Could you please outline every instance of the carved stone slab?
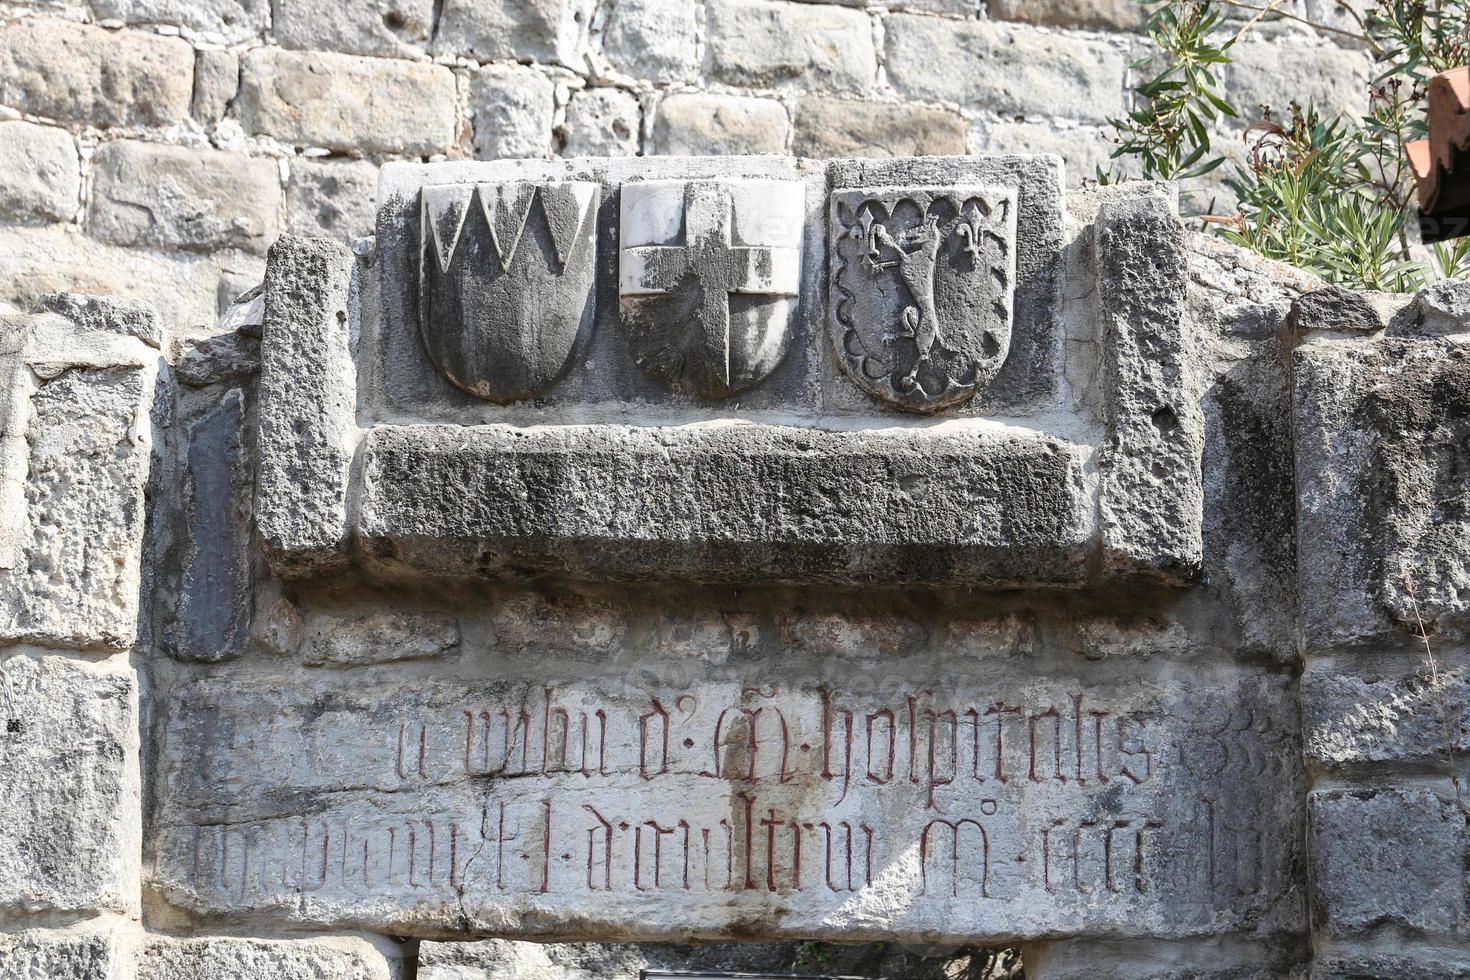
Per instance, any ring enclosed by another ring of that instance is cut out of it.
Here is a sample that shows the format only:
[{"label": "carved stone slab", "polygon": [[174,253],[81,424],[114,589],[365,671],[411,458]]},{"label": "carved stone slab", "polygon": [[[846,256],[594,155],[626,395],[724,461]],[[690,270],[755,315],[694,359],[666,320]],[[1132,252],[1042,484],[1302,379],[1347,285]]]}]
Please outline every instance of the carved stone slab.
[{"label": "carved stone slab", "polygon": [[1020,675],[968,661],[961,671],[915,657],[864,674],[858,664],[713,668],[708,662],[598,665],[497,660],[493,680],[335,674],[282,686],[270,678],[202,678],[171,691],[161,746],[154,883],[168,900],[196,912],[260,916],[273,922],[427,935],[456,931],[549,936],[608,932],[626,939],[746,935],[801,936],[956,941],[1092,932],[1139,936],[1292,928],[1304,907],[1292,872],[1300,859],[1295,713],[1288,682],[1251,672],[1199,669],[1186,684]]},{"label": "carved stone slab", "polygon": [[437,185],[422,188],[421,202],[420,326],[428,355],[443,376],[462,389],[490,401],[505,402],[531,397],[551,386],[562,373],[584,323],[590,321],[595,270],[595,220],[602,187],[588,180]]},{"label": "carved stone slab", "polygon": [[789,323],[796,309],[800,283],[802,227],[805,215],[803,186],[795,181],[745,180],[655,181],[625,184],[621,190],[619,287],[623,322],[635,361],[649,376],[674,391],[718,400],[761,382],[786,355]]},{"label": "carved stone slab", "polygon": [[835,190],[830,197],[830,298],[828,323],[831,340],[848,375],[868,393],[914,411],[933,411],[970,399],[996,376],[1009,352],[1016,270],[1017,195],[1013,189],[989,186],[956,186]]}]

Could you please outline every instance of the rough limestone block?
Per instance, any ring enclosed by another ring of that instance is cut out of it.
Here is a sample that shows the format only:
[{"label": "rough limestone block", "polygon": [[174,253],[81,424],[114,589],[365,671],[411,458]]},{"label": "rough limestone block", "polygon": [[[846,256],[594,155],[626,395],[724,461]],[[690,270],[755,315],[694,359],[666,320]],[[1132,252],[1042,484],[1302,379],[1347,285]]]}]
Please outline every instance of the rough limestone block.
[{"label": "rough limestone block", "polygon": [[1470,386],[1470,349],[1454,339],[1376,340],[1307,342],[1294,353],[1297,485],[1299,489],[1301,587],[1306,641],[1313,647],[1365,642],[1415,628],[1418,619],[1439,630],[1460,631],[1470,624],[1470,569],[1465,559],[1470,530],[1469,490],[1458,476],[1467,450],[1461,430]]},{"label": "rough limestone block", "polygon": [[698,32],[696,7],[685,0],[619,0],[610,10],[602,34],[602,53],[609,65],[624,74],[655,82],[671,83],[693,81],[699,69],[697,50]]},{"label": "rough limestone block", "polygon": [[1102,453],[1101,524],[1104,570],[1118,575],[1141,574],[1175,584],[1189,584],[1201,571],[1203,543],[1203,490],[1201,470],[1204,430],[1192,334],[1186,319],[1187,262],[1183,231],[1166,198],[1160,195],[1107,204],[1099,213],[1094,240],[1099,324],[1109,379],[1112,434]]},{"label": "rough limestone block", "polygon": [[587,0],[446,0],[435,36],[435,53],[464,56],[480,62],[525,60],[574,66],[584,46],[593,3]]},{"label": "rough limestone block", "polygon": [[397,975],[388,958],[366,940],[330,937],[294,940],[271,940],[217,937],[179,939],[157,938],[149,940],[133,955],[137,980],[234,980],[238,978],[274,978],[290,980],[390,980]]},{"label": "rough limestone block", "polygon": [[966,149],[967,129],[962,116],[951,110],[840,99],[809,97],[798,101],[795,112],[793,154],[817,158],[836,157],[886,157],[963,154]]},{"label": "rough limestone block", "polygon": [[560,130],[564,141],[559,153],[564,156],[635,156],[640,147],[641,111],[638,99],[630,93],[614,88],[595,88],[574,93],[567,107],[565,126]]},{"label": "rough limestone block", "polygon": [[265,282],[265,306],[258,399],[257,451],[259,459],[255,497],[256,530],[268,558],[279,574],[306,573],[335,563],[340,557],[347,533],[348,480],[357,436],[355,424],[355,371],[349,347],[348,298],[353,265],[351,253],[338,242],[284,236],[271,247]]},{"label": "rough limestone block", "polygon": [[1310,332],[1353,332],[1370,333],[1384,329],[1383,318],[1370,300],[1361,293],[1334,285],[1328,285],[1299,296],[1293,303],[1286,322],[1288,329],[1298,335]]},{"label": "rough limestone block", "polygon": [[434,17],[434,0],[307,0],[274,0],[271,31],[275,41],[283,47],[312,50],[328,50],[359,55],[385,57],[413,57],[423,53],[429,41]]},{"label": "rough limestone block", "polygon": [[1470,957],[1461,950],[1448,949],[1443,945],[1427,942],[1417,950],[1412,943],[1397,941],[1390,952],[1380,949],[1359,949],[1334,945],[1320,951],[1314,959],[1311,977],[1315,980],[1459,980],[1470,975]]},{"label": "rough limestone block", "polygon": [[87,226],[92,235],[115,244],[211,250],[231,247],[262,255],[278,234],[282,194],[277,164],[273,160],[186,147],[127,141],[106,143],[95,153]]},{"label": "rough limestone block", "polygon": [[306,665],[340,667],[438,658],[452,653],[460,642],[460,628],[455,616],[439,613],[381,609],[349,612],[320,611],[306,615],[298,631],[298,643],[293,651]]},{"label": "rough limestone block", "polygon": [[454,427],[376,427],[367,436],[358,535],[367,551],[380,559],[453,574],[497,574],[539,568],[597,575],[715,581],[743,580],[1007,583],[1023,581],[1074,582],[1084,574],[1088,525],[1079,447],[1040,436],[996,437],[974,431],[935,436],[930,430],[888,430],[849,434],[764,426],[731,426],[713,430],[655,429],[607,425],[528,430],[489,426],[468,432]]},{"label": "rough limestone block", "polygon": [[378,168],[368,161],[330,161],[292,160],[286,190],[286,230],[295,236],[333,238],[346,242],[373,234]]},{"label": "rough limestone block", "polygon": [[1325,770],[1337,770],[1364,762],[1404,761],[1445,762],[1448,750],[1460,755],[1470,749],[1470,676],[1462,664],[1440,663],[1436,684],[1423,661],[1394,669],[1386,663],[1369,676],[1348,671],[1333,663],[1311,664],[1302,677],[1304,748],[1310,758]]},{"label": "rough limestone block", "polygon": [[260,927],[350,927],[402,935],[615,936],[625,940],[749,938],[755,920],[763,937],[975,943],[1084,932],[1130,937],[1203,937],[1239,930],[1267,935],[1304,929],[1297,723],[1289,681],[1250,670],[1194,667],[1170,680],[1089,681],[992,658],[964,662],[908,649],[876,661],[799,660],[774,654],[686,664],[650,652],[627,657],[525,658],[486,650],[466,672],[337,671],[281,677],[218,673],[181,682],[161,696],[152,887],[183,911],[249,918]]},{"label": "rough limestone block", "polygon": [[228,50],[206,49],[198,51],[195,65],[192,113],[195,119],[206,125],[219,122],[224,116],[239,90],[240,65],[238,53]]},{"label": "rough limestone block", "polygon": [[1452,333],[1464,331],[1470,324],[1470,291],[1465,288],[1465,283],[1454,279],[1442,279],[1422,289],[1414,298],[1414,306],[1418,315],[1418,327],[1426,333]]},{"label": "rough limestone block", "polygon": [[516,65],[487,65],[475,73],[470,84],[469,104],[473,114],[476,154],[483,159],[541,157],[549,154],[556,88],[549,78],[534,69]]},{"label": "rough limestone block", "polygon": [[185,28],[192,32],[234,43],[257,37],[263,30],[270,11],[270,0],[91,0],[92,14],[99,20],[116,20],[131,25],[164,25]]},{"label": "rough limestone block", "polygon": [[63,20],[36,16],[19,19],[0,27],[0,104],[69,124],[100,126],[166,126],[181,123],[188,117],[192,93],[194,52],[186,41],[139,32],[116,32]]},{"label": "rough limestone block", "polygon": [[94,930],[84,926],[73,930],[36,929],[0,935],[0,976],[17,980],[114,980],[130,976],[127,970],[128,953],[116,934],[106,930]]},{"label": "rough limestone block", "polygon": [[0,641],[86,648],[127,649],[136,636],[140,581],[140,552],[144,527],[143,494],[148,472],[151,438],[149,417],[157,352],[136,337],[138,309],[124,307],[115,317],[94,309],[95,318],[115,329],[90,329],[87,314],[75,319],[49,312],[0,320],[0,449],[0,490],[7,505],[0,517]]},{"label": "rough limestone block", "polygon": [[1223,95],[1248,119],[1258,118],[1261,104],[1270,106],[1278,119],[1287,117],[1289,103],[1312,104],[1327,118],[1341,114],[1354,121],[1368,111],[1368,85],[1374,74],[1373,63],[1367,52],[1329,43],[1312,46],[1283,44],[1264,40],[1245,40],[1230,47],[1230,61],[1220,66],[1217,73]]},{"label": "rough limestone block", "polygon": [[1253,937],[1243,940],[1229,935],[1191,941],[1139,943],[1135,942],[1079,939],[1025,946],[1023,953],[1026,980],[1090,980],[1101,976],[1114,980],[1307,980],[1306,953],[1292,937],[1279,945]]},{"label": "rough limestone block", "polygon": [[1388,787],[1314,791],[1309,798],[1315,915],[1329,935],[1343,937],[1385,925],[1444,932],[1460,928],[1465,920],[1465,818],[1457,806],[1447,779],[1440,792],[1415,787]]},{"label": "rough limestone block", "polygon": [[1136,163],[1127,158],[1113,159],[1111,155],[1116,146],[1108,129],[1096,126],[1078,126],[1061,129],[1052,123],[1001,120],[986,122],[976,128],[974,150],[990,153],[1052,153],[1063,160],[1067,187],[1074,188],[1088,180],[1096,179],[1098,169],[1109,170],[1118,169],[1130,176],[1138,176]]},{"label": "rough limestone block", "polygon": [[1008,115],[1053,116],[1100,122],[1125,112],[1123,83],[1130,58],[1127,50],[1108,41],[1060,33],[1047,33],[996,22],[966,21],[898,14],[886,20],[887,74],[894,88],[905,98],[927,102],[942,101]]},{"label": "rough limestone block", "polygon": [[766,88],[792,85],[806,91],[862,94],[870,90],[876,82],[877,61],[871,22],[865,13],[833,6],[786,2],[782,0],[725,0],[706,8],[709,73],[714,80],[734,85]]},{"label": "rough limestone block", "polygon": [[138,769],[137,694],[132,673],[125,665],[92,664],[57,656],[32,657],[19,654],[0,661],[0,822],[7,830],[0,838],[0,912],[137,912],[141,811]]},{"label": "rough limestone block", "polygon": [[986,8],[988,17],[1000,20],[1017,21],[1053,27],[1075,27],[1096,30],[1140,30],[1143,26],[1148,8],[1131,0],[989,0]]},{"label": "rough limestone block", "polygon": [[0,187],[0,216],[12,220],[41,220],[70,221],[78,209],[81,184],[77,150],[71,135],[62,130],[21,121],[0,122],[0,171],[6,175]]},{"label": "rough limestone block", "polygon": [[786,109],[774,99],[690,93],[664,97],[657,106],[652,135],[652,153],[660,155],[724,155],[770,153],[784,153],[790,124]]},{"label": "rough limestone block", "polygon": [[301,52],[259,47],[245,55],[239,101],[242,124],[248,133],[270,135],[287,143],[322,147],[343,152],[427,155],[450,150],[456,139],[456,87],[453,73],[441,65],[317,52]]}]

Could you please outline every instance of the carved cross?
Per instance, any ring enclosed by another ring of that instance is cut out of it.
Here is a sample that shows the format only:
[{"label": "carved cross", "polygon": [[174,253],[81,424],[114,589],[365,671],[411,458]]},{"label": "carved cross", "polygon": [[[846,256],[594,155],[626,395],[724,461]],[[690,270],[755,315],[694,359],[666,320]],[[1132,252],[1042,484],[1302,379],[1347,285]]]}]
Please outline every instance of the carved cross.
[{"label": "carved cross", "polygon": [[706,351],[713,359],[721,382],[730,383],[730,295],[739,294],[784,297],[797,296],[799,284],[794,273],[797,264],[784,255],[792,249],[735,244],[733,232],[733,202],[730,189],[713,183],[690,182],[685,189],[683,245],[645,245],[625,249],[623,261],[637,264],[631,275],[624,275],[623,295],[674,294],[700,290],[697,313]]}]

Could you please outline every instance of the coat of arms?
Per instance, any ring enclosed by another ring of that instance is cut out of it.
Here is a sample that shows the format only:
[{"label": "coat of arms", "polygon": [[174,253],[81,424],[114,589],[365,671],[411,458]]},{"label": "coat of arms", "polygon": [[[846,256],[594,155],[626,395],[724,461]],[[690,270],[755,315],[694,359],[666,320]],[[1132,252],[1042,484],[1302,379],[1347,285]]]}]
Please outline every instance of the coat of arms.
[{"label": "coat of arms", "polygon": [[1015,266],[1016,195],[1010,188],[964,186],[838,190],[830,199],[830,336],[844,369],[866,392],[910,410],[927,412],[964,402],[990,383],[1006,359],[1010,342]]},{"label": "coat of arms", "polygon": [[803,185],[796,181],[753,180],[653,181],[622,185],[620,216],[620,290],[622,319],[634,358],[645,373],[673,391],[719,400],[761,382],[786,355],[789,324],[796,310],[800,284],[800,249],[805,210]]},{"label": "coat of arms", "polygon": [[524,182],[427,186],[421,194],[420,328],[430,360],[449,381],[475,396],[502,403],[531,397],[549,388],[564,371],[582,325],[592,317],[596,222],[601,186],[588,181]]}]

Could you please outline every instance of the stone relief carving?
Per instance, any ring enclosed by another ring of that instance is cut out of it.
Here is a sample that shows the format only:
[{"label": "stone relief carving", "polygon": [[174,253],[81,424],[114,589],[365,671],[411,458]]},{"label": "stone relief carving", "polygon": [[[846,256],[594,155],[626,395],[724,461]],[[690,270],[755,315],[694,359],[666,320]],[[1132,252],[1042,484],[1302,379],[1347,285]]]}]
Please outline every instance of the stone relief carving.
[{"label": "stone relief carving", "polygon": [[420,326],[430,359],[446,379],[469,393],[496,402],[516,401],[546,391],[562,374],[584,321],[591,316],[595,270],[595,218],[602,189],[594,182],[570,181],[540,183],[520,182],[426,186],[421,194]]},{"label": "stone relief carving", "polygon": [[1015,265],[1016,196],[1013,189],[981,186],[864,189],[833,192],[830,203],[831,339],[849,376],[868,393],[912,411],[933,411],[965,401],[990,383],[1006,359],[1011,335]]},{"label": "stone relief carving", "polygon": [[787,352],[789,325],[798,304],[804,195],[799,182],[770,180],[675,180],[624,184],[621,191],[619,284],[622,319],[635,361],[648,376],[676,392],[718,400],[757,384],[772,372]]}]

